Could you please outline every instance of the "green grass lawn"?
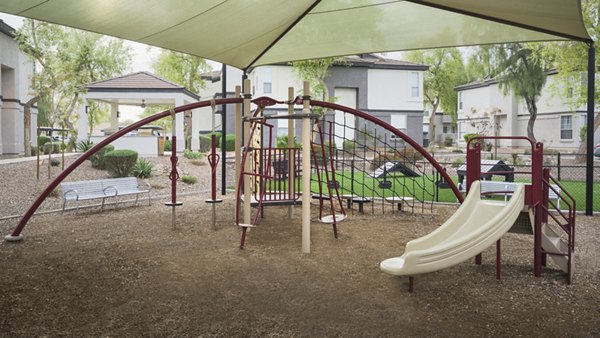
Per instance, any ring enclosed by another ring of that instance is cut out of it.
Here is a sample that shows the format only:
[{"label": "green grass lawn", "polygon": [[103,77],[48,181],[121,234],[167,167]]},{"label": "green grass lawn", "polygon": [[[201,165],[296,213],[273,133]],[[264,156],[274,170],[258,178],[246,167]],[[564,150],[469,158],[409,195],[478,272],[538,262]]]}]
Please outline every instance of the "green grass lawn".
[{"label": "green grass lawn", "polygon": [[[389,175],[386,179],[391,182],[391,188],[385,189],[378,186],[383,179],[375,179],[370,177],[365,173],[356,171],[353,175],[349,172],[336,172],[336,179],[339,183],[339,194],[352,194],[364,197],[377,198],[395,196],[413,196],[422,201],[434,201],[455,203],[457,200],[451,189],[436,189],[434,177],[426,175],[414,178]],[[585,183],[580,181],[570,181],[564,180],[560,182],[565,190],[569,192],[576,202],[576,208],[579,212],[585,210]],[[272,183],[266,188],[274,190],[285,190],[287,185],[285,181],[281,181],[276,184]],[[317,174],[311,175],[311,192],[316,193],[319,191],[319,185],[317,181]],[[328,192],[324,177],[322,177],[322,193],[327,196]],[[600,211],[600,199],[594,200],[593,211]],[[600,191],[600,183],[594,182],[594,191]],[[528,180],[516,178],[516,182],[528,183]],[[454,182],[458,185],[458,177],[451,177]],[[566,208],[566,204],[561,203],[562,210]],[[301,185],[296,189],[301,192]]]}]

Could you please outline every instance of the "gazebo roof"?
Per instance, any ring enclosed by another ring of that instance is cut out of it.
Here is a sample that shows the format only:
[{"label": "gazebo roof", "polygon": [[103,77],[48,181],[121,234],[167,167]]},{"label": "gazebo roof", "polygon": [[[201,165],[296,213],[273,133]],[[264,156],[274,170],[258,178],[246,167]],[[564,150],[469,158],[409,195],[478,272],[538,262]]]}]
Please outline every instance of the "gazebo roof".
[{"label": "gazebo roof", "polygon": [[92,93],[103,92],[133,92],[146,93],[150,92],[154,93],[159,92],[180,92],[198,100],[199,96],[182,86],[173,83],[148,72],[143,72],[143,71],[112,78],[93,82],[87,85],[88,92]]}]

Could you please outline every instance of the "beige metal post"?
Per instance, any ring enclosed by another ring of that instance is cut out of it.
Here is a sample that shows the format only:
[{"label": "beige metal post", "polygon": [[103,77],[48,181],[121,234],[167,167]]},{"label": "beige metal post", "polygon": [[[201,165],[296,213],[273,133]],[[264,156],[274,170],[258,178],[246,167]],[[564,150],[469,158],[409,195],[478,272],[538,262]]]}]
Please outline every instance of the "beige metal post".
[{"label": "beige metal post", "polygon": [[[293,199],[295,195],[295,158],[296,150],[292,150],[294,147],[294,128],[295,120],[291,118],[288,121],[288,146],[289,150],[288,163],[288,189],[289,198]],[[294,114],[294,88],[289,86],[288,91],[288,114],[290,115]],[[288,206],[288,218],[291,219],[293,218],[293,205]]]},{"label": "beige metal post", "polygon": [[[244,224],[251,224],[251,178],[242,174],[243,179],[244,195],[244,204],[243,208]],[[246,79],[243,84],[244,97],[243,104],[243,113],[245,117],[251,117],[250,104],[250,95],[251,81],[248,79]],[[243,124],[245,140],[244,141],[245,146],[250,146],[251,137],[250,132],[250,122],[246,120]],[[246,158],[245,164],[244,169],[243,167],[244,172],[251,172],[252,158]]]},{"label": "beige metal post", "polygon": [[[238,180],[240,179],[241,157],[241,151],[242,131],[242,107],[241,103],[235,104],[235,186],[237,187]],[[235,86],[235,97],[239,98],[241,94],[241,86]]]},{"label": "beige metal post", "polygon": [[302,253],[310,253],[311,238],[310,202],[310,174],[310,150],[311,124],[309,104],[308,98],[310,94],[309,88],[309,84],[306,80],[303,84],[303,114],[305,114],[302,120]]}]

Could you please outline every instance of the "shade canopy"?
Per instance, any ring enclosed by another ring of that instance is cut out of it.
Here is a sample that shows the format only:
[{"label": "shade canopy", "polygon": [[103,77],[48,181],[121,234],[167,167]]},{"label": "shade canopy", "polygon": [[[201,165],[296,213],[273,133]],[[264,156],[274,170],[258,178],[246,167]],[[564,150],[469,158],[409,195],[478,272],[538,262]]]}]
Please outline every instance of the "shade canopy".
[{"label": "shade canopy", "polygon": [[591,41],[583,23],[579,0],[436,0],[420,1],[360,0],[161,0],[1,0],[0,11],[12,14],[82,29],[199,56],[243,69],[254,66],[288,61],[374,52],[380,52],[525,41],[544,41],[562,39]]}]

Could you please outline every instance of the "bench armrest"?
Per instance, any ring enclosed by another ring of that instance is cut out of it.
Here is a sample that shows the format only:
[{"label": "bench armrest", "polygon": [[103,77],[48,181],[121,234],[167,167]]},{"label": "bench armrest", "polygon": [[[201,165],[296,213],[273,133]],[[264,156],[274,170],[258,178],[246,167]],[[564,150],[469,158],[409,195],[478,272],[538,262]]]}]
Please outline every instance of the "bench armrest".
[{"label": "bench armrest", "polygon": [[[152,186],[147,182],[143,181],[143,182],[145,185],[147,189],[146,188],[146,192],[147,190],[148,192],[152,190]],[[140,188],[141,184],[137,186],[139,187],[137,188]]]},{"label": "bench armrest", "polygon": [[[117,196],[118,194],[118,189],[114,186],[110,185],[112,186],[108,186],[105,188],[103,190],[104,195],[111,196]],[[111,194],[107,193],[108,189],[109,191],[110,189],[114,190],[114,194]]]},{"label": "bench armrest", "polygon": [[79,194],[77,190],[75,189],[71,189],[66,191],[63,193],[63,200],[67,200],[66,199],[67,194],[72,193],[74,193],[76,196],[76,200],[79,200]]}]

